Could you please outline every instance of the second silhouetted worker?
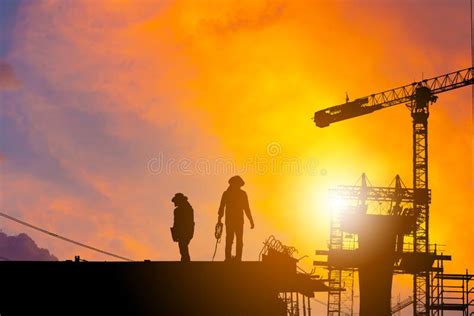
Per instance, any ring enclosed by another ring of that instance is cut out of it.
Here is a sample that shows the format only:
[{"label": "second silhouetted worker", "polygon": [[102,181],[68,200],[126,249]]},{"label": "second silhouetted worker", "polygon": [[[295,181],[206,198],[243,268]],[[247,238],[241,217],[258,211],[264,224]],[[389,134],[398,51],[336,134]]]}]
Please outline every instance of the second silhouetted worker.
[{"label": "second silhouetted worker", "polygon": [[240,176],[234,176],[228,180],[229,185],[228,189],[223,193],[218,213],[218,222],[221,222],[222,217],[225,215],[226,236],[225,257],[225,261],[230,261],[234,236],[236,237],[236,253],[235,260],[240,262],[242,258],[243,240],[244,213],[249,220],[252,229],[254,228],[254,224],[249,205],[247,194],[241,188],[245,183]]}]

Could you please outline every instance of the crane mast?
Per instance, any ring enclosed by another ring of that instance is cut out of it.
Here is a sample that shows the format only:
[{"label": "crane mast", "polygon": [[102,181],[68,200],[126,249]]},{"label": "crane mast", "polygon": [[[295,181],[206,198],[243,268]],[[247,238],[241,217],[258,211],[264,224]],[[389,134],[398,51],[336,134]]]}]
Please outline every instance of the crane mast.
[{"label": "crane mast", "polygon": [[[474,68],[470,67],[429,79],[424,80],[364,97],[315,112],[314,121],[318,127],[326,127],[333,123],[368,114],[378,110],[400,104],[405,104],[409,107],[412,119],[413,135],[413,210],[415,217],[415,228],[413,232],[413,251],[417,253],[429,253],[429,206],[428,169],[428,121],[430,105],[437,101],[437,94],[474,84]],[[413,280],[414,316],[430,314],[430,277],[428,271],[415,274]]]},{"label": "crane mast", "polygon": [[[429,209],[428,186],[428,127],[429,107],[430,103],[435,102],[436,98],[428,87],[420,86],[415,91],[415,99],[410,106],[412,119],[413,133],[413,187],[414,191],[413,210],[415,217],[415,228],[413,232],[413,251],[420,253],[429,253]],[[428,315],[429,312],[430,298],[429,292],[430,288],[430,282],[429,271],[415,273],[413,280],[414,315]]]}]

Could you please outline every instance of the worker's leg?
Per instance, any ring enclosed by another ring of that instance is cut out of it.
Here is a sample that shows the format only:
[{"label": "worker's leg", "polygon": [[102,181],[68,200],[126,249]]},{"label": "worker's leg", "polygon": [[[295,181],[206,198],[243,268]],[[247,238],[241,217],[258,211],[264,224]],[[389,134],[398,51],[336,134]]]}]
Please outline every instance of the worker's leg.
[{"label": "worker's leg", "polygon": [[189,250],[188,247],[190,240],[186,239],[183,240],[183,239],[178,242],[181,256],[181,261],[184,262],[189,262],[190,260]]},{"label": "worker's leg", "polygon": [[226,261],[230,261],[231,260],[232,246],[234,237],[234,233],[235,233],[233,225],[226,223],[226,238],[225,255],[225,259]]},{"label": "worker's leg", "polygon": [[235,229],[236,239],[236,261],[240,261],[242,260],[243,240],[243,223],[241,224],[236,225]]}]

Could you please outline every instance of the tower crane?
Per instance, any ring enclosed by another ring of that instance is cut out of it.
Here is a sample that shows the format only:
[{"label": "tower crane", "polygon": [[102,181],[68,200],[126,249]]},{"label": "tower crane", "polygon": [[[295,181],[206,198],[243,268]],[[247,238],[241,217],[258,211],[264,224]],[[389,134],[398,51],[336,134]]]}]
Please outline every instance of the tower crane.
[{"label": "tower crane", "polygon": [[[437,94],[474,84],[474,67],[471,67],[424,80],[356,99],[352,101],[346,99],[346,103],[334,106],[315,112],[314,119],[316,126],[323,128],[337,122],[361,116],[386,108],[400,104],[406,104],[411,113],[413,132],[413,187],[414,191],[413,204],[413,210],[416,220],[416,224],[413,233],[413,252],[429,254],[429,205],[430,201],[428,187],[428,121],[430,105],[436,102],[438,98]],[[414,316],[428,315],[430,311],[430,279],[429,272],[414,273],[413,284]]]}]

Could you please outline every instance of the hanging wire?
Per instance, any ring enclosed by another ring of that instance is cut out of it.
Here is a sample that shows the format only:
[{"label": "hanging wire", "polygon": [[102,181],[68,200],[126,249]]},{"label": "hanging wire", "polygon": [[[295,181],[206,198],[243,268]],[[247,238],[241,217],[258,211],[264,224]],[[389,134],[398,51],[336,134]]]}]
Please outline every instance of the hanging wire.
[{"label": "hanging wire", "polygon": [[54,233],[31,224],[14,217],[11,216],[2,212],[0,212],[0,216],[1,216],[15,222],[28,227],[34,229],[43,233],[59,239],[79,246],[91,250],[113,257],[126,261],[134,261],[130,259],[122,256],[117,255],[113,253],[106,251],[84,244]]}]

